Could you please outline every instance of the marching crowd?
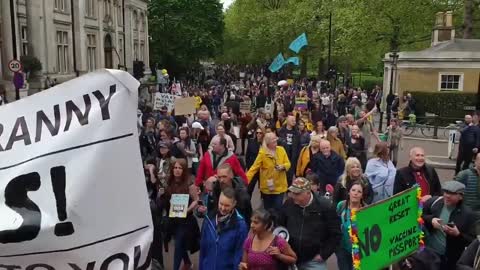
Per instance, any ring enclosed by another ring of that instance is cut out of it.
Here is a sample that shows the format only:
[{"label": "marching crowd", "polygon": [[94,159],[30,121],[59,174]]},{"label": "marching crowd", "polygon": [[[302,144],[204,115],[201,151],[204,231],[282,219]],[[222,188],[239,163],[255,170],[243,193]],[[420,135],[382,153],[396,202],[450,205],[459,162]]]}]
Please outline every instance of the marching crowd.
[{"label": "marching crowd", "polygon": [[[420,147],[410,148],[410,163],[405,167],[397,168],[398,154],[403,146],[401,122],[396,117],[399,113],[389,105],[389,111],[393,116],[384,134],[378,134],[373,120],[382,99],[382,90],[378,87],[369,92],[359,89],[337,89],[329,93],[314,81],[304,80],[267,87],[269,83],[253,72],[245,72],[241,79],[224,70],[219,71],[217,84],[208,87],[185,84],[183,96],[195,96],[197,114],[177,116],[166,107],[154,112],[150,103],[141,103],[139,113],[140,143],[154,226],[154,239],[152,255],[156,265],[163,268],[163,253],[168,252],[169,242],[174,239],[173,266],[165,264],[165,269],[194,269],[190,254],[200,251],[198,270],[255,270],[284,269],[319,270],[326,269],[326,260],[335,253],[339,270],[353,270],[352,247],[349,233],[350,211],[380,201],[417,185],[421,186],[426,232],[426,249],[407,258],[394,266],[400,269],[480,269],[479,244],[476,234],[477,215],[480,211],[480,157],[474,157],[473,165],[458,173],[456,180],[441,184],[435,169],[425,163],[425,151]],[[186,218],[168,217],[173,194],[185,194],[189,196]],[[263,204],[262,209],[252,209],[251,197],[257,187]],[[288,233],[276,233],[276,228],[284,228]],[[249,110],[245,111],[245,104],[250,104]],[[231,83],[233,76],[239,83]]]}]

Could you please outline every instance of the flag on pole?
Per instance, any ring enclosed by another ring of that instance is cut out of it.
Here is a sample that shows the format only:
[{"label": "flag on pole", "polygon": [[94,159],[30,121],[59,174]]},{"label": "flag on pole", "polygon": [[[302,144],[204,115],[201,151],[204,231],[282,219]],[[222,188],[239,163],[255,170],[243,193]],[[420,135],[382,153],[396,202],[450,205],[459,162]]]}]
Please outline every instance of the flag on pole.
[{"label": "flag on pole", "polygon": [[272,72],[276,72],[282,68],[285,63],[285,60],[282,53],[279,53],[273,61],[269,67],[269,70]]},{"label": "flag on pole", "polygon": [[299,66],[300,61],[299,58],[300,57],[291,57],[287,59],[285,63],[291,63],[297,66]]},{"label": "flag on pole", "polygon": [[306,33],[304,33],[299,36],[290,44],[289,49],[297,53],[305,46],[309,45],[308,44]]}]

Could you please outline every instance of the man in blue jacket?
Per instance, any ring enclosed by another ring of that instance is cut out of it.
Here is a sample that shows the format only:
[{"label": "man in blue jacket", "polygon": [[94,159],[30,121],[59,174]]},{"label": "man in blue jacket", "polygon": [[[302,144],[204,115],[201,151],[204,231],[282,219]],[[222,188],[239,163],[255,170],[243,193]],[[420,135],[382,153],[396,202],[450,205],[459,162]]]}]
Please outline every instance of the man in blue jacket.
[{"label": "man in blue jacket", "polygon": [[313,172],[319,176],[321,186],[321,190],[325,191],[325,187],[329,184],[335,186],[339,178],[344,172],[345,163],[342,157],[332,150],[330,142],[326,140],[322,140],[320,143],[320,152],[312,156],[310,163],[314,164],[314,168]]},{"label": "man in blue jacket", "polygon": [[200,263],[199,270],[237,270],[242,258],[243,252],[243,243],[247,236],[248,232],[246,221],[238,212],[235,208],[236,205],[235,192],[233,188],[227,187],[222,192],[219,199],[218,209],[209,214],[205,219],[202,226],[200,249]]}]

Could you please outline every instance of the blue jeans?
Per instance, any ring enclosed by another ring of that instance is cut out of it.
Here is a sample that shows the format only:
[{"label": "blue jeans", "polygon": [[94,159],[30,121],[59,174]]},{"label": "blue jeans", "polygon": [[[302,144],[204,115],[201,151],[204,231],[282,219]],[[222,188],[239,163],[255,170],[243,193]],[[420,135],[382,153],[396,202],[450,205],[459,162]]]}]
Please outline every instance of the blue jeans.
[{"label": "blue jeans", "polygon": [[175,235],[175,242],[174,259],[174,263],[173,270],[177,270],[181,267],[180,266],[183,259],[184,264],[191,264],[186,245],[186,241],[185,236],[187,232],[186,231],[186,226],[182,225],[181,225],[176,228]]},{"label": "blue jeans", "polygon": [[353,265],[352,254],[344,248],[342,247],[338,247],[335,253],[337,258],[337,263],[339,270],[353,270]]},{"label": "blue jeans", "polygon": [[327,270],[326,262],[321,262],[313,261],[313,260],[304,263],[298,266],[298,269],[301,270]]},{"label": "blue jeans", "polygon": [[280,210],[282,207],[283,203],[284,193],[278,194],[266,194],[262,193],[261,196],[263,201],[264,209],[268,210],[271,209]]}]

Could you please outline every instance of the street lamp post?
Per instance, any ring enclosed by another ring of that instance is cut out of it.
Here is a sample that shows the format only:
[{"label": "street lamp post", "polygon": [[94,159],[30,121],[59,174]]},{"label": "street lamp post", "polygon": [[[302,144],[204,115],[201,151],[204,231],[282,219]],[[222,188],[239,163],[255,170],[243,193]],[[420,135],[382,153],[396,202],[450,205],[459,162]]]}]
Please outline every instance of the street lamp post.
[{"label": "street lamp post", "polygon": [[399,56],[399,54],[395,51],[389,54],[389,56],[391,65],[390,84],[389,94],[388,95],[386,99],[387,105],[387,127],[390,123],[391,115],[391,107],[393,102],[394,96],[393,92],[394,82],[394,70],[396,70],[397,63]]}]

